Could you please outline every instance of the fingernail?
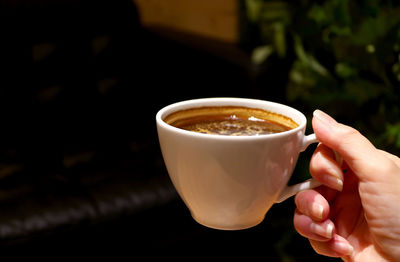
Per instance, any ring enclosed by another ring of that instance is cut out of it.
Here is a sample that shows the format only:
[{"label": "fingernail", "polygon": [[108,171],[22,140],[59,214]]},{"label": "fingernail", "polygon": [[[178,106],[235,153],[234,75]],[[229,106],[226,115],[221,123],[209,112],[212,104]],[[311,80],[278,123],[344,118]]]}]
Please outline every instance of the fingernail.
[{"label": "fingernail", "polygon": [[333,232],[334,227],[332,223],[325,224],[311,223],[311,231],[316,234],[324,237],[329,239],[332,238]]},{"label": "fingernail", "polygon": [[317,203],[313,203],[311,207],[311,211],[313,216],[319,219],[322,219],[323,217],[323,206]]},{"label": "fingernail", "polygon": [[322,111],[317,109],[313,112],[313,116],[315,117],[326,124],[329,125],[337,123],[336,120],[335,120],[327,114]]},{"label": "fingernail", "polygon": [[336,253],[337,252],[346,255],[351,255],[353,253],[354,249],[350,244],[343,242],[336,242],[335,245],[334,249]]},{"label": "fingernail", "polygon": [[337,177],[333,175],[327,174],[324,178],[327,185],[339,191],[342,191],[343,189],[343,181]]}]

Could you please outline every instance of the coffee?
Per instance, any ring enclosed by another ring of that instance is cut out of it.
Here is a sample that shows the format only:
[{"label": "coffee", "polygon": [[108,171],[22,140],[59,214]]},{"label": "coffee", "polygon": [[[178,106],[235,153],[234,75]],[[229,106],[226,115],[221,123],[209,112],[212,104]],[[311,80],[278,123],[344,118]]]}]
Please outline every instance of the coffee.
[{"label": "coffee", "polygon": [[283,115],[260,109],[243,107],[229,106],[217,106],[215,107],[202,107],[183,110],[175,112],[167,116],[164,120],[167,123],[171,125],[185,130],[207,134],[225,135],[232,136],[253,136],[277,133],[287,131],[292,129],[298,127],[298,124],[290,118]]}]

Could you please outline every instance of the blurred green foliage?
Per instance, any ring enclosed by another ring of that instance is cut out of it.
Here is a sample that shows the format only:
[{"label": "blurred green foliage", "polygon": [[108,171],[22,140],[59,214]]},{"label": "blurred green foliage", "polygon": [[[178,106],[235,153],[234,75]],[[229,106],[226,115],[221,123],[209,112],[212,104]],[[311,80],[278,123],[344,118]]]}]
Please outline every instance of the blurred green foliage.
[{"label": "blurred green foliage", "polygon": [[289,2],[285,1],[251,0],[243,0],[248,24],[256,36],[252,48],[253,62],[257,64],[272,63],[272,56],[290,62],[286,89],[287,101],[293,104],[301,104],[306,114],[310,114],[315,108],[320,108],[342,121],[358,129],[374,142],[377,147],[399,154],[400,150],[400,1],[390,1],[368,0],[361,1],[339,0],[313,1],[305,0]]}]

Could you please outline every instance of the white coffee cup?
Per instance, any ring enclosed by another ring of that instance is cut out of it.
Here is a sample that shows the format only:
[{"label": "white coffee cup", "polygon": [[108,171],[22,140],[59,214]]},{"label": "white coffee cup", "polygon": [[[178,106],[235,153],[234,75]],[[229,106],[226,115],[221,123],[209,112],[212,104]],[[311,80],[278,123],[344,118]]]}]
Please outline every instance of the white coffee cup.
[{"label": "white coffee cup", "polygon": [[[302,183],[288,187],[287,184],[295,167],[300,152],[304,151],[311,143],[318,142],[314,134],[305,136],[306,118],[302,113],[295,109],[285,105],[261,100],[238,98],[206,98],[179,102],[165,107],[157,113],[156,120],[158,135],[162,153],[169,175],[178,193],[189,209],[193,218],[200,224],[216,229],[235,230],[248,228],[259,224],[273,204],[284,200],[302,190],[308,189],[321,185],[312,178]],[[298,127],[285,132],[255,136],[233,136],[205,134],[184,130],[167,124],[163,119],[172,113],[185,109],[212,106],[235,106],[256,108],[280,114],[290,118],[297,123]]]}]

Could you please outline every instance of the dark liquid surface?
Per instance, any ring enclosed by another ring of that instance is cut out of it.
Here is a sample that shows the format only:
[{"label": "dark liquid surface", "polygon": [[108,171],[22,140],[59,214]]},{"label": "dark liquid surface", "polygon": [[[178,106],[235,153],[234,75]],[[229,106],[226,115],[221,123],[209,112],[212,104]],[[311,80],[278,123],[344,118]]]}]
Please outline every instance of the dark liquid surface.
[{"label": "dark liquid surface", "polygon": [[216,119],[210,119],[210,117],[205,116],[205,118],[196,120],[192,119],[186,123],[183,123],[177,127],[190,131],[208,134],[226,135],[233,136],[249,136],[269,134],[281,132],[285,131],[290,130],[290,128],[275,122],[263,120],[253,120],[221,116]]},{"label": "dark liquid surface", "polygon": [[293,120],[284,116],[259,109],[253,109],[241,107],[205,107],[179,111],[168,116],[164,121],[173,126],[186,130],[200,133],[233,136],[253,136],[270,134],[282,132],[290,130],[298,126]]}]

